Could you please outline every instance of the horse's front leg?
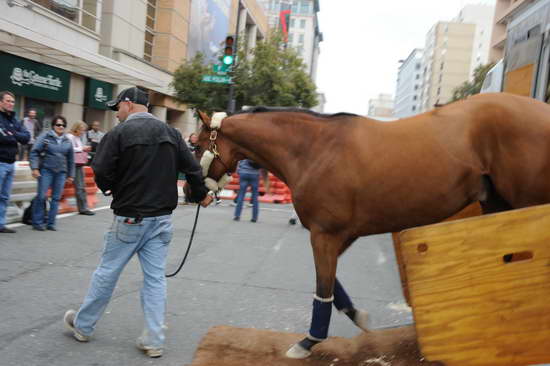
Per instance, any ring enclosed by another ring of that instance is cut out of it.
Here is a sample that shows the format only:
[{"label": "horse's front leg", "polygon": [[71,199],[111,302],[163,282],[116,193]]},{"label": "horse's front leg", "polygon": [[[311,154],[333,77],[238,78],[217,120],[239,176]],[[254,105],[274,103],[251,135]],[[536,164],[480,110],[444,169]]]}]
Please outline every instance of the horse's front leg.
[{"label": "horse's front leg", "polygon": [[294,358],[307,358],[311,353],[311,348],[328,337],[328,332],[333,302],[334,298],[333,293],[338,256],[341,244],[345,241],[336,235],[316,232],[312,232],[311,237],[316,273],[316,291],[313,302],[312,317],[310,329],[308,335],[298,343],[292,346],[286,353],[287,357]]}]

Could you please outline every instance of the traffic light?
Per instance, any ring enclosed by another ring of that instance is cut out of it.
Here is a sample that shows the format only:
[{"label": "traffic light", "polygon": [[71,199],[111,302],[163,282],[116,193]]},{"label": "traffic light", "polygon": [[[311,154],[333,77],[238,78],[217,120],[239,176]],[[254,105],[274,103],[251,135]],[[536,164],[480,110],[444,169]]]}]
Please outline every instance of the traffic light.
[{"label": "traffic light", "polygon": [[225,44],[224,53],[222,57],[222,63],[225,65],[229,66],[233,64],[234,62],[234,37],[232,36],[227,36],[225,40]]}]

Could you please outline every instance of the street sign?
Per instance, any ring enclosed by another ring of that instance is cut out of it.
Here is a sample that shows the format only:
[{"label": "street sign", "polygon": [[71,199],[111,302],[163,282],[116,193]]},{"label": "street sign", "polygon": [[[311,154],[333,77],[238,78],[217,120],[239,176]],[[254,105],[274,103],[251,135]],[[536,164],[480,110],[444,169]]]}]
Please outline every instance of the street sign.
[{"label": "street sign", "polygon": [[225,75],[226,76],[214,75],[203,75],[202,80],[202,82],[216,83],[220,83],[231,84],[232,80],[233,79],[229,76]]},{"label": "street sign", "polygon": [[231,72],[231,67],[230,65],[220,64],[213,64],[212,67],[213,72],[219,75],[226,75],[230,70]]}]

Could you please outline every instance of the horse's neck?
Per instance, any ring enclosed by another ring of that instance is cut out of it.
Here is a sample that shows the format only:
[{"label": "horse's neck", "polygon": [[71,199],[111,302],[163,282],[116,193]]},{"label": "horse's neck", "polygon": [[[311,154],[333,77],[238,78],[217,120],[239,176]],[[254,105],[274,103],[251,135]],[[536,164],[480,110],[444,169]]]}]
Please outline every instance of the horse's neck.
[{"label": "horse's neck", "polygon": [[[253,119],[239,118],[232,120],[223,131],[226,136],[237,146],[237,151],[246,157],[256,161],[264,167],[276,175],[287,183],[292,179],[295,174],[296,168],[296,152],[304,149],[299,146],[304,144],[296,134],[295,131],[291,131],[291,124],[285,121],[274,121],[266,115],[257,114]],[[308,133],[304,129],[304,134]]]}]

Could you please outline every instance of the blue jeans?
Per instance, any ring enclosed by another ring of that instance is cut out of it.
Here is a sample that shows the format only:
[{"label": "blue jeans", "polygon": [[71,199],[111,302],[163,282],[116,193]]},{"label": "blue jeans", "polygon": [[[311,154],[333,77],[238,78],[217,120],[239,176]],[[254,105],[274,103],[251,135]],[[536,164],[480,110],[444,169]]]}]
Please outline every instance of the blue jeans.
[{"label": "blue jeans", "polygon": [[0,162],[0,229],[4,229],[6,222],[6,212],[9,201],[10,194],[14,176],[15,168],[15,163],[8,163]]},{"label": "blue jeans", "polygon": [[105,234],[103,254],[99,265],[93,274],[88,292],[78,312],[74,323],[76,328],[83,334],[89,336],[93,333],[97,322],[105,311],[122,270],[132,257],[137,253],[143,274],[143,285],[141,291],[141,303],[145,319],[145,327],[142,341],[145,346],[156,348],[162,348],[165,339],[163,327],[165,318],[166,298],[166,288],[165,267],[168,248],[172,235],[171,215],[162,216],[145,218],[139,224],[125,223],[126,217],[115,216],[111,229]]},{"label": "blue jeans", "polygon": [[259,212],[258,195],[259,179],[259,175],[255,174],[239,174],[240,185],[239,192],[237,198],[237,204],[235,210],[234,217],[240,217],[247,188],[250,186],[251,188],[252,197],[251,198],[253,206],[252,219],[256,221],[258,218]]},{"label": "blue jeans", "polygon": [[47,224],[48,227],[55,227],[56,219],[60,198],[61,198],[66,178],[66,172],[55,172],[48,169],[44,168],[40,170],[41,177],[38,180],[38,195],[33,205],[32,226],[43,226],[45,221],[44,214],[44,205],[46,198],[47,192],[50,187],[52,188],[51,200]]}]

